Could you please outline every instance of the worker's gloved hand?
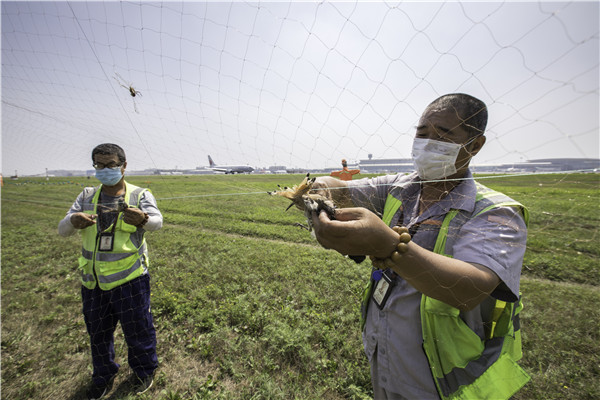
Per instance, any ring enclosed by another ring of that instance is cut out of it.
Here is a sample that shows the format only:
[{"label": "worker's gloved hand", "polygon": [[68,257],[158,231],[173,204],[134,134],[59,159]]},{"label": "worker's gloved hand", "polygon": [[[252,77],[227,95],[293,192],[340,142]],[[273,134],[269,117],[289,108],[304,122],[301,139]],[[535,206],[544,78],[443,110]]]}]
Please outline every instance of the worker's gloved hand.
[{"label": "worker's gloved hand", "polygon": [[97,216],[96,214],[89,214],[81,212],[71,214],[70,220],[71,224],[77,229],[84,229],[92,225],[96,224],[96,220]]}]

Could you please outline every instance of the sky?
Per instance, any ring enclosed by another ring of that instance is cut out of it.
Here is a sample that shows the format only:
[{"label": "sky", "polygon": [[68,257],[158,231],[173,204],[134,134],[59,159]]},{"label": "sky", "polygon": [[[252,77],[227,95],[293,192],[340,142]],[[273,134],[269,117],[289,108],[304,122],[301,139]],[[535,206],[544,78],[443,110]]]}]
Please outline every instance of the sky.
[{"label": "sky", "polygon": [[487,142],[473,164],[500,164],[547,158],[599,158],[599,5],[598,1],[554,2],[262,2],[1,2],[2,121],[1,162],[3,175],[42,175],[46,169],[91,170],[91,150],[95,145],[108,142],[122,145],[127,155],[128,169],[169,168],[189,169],[207,165],[209,153],[217,164],[247,164],[258,168],[278,165],[290,168],[339,167],[342,157],[352,162],[368,158],[410,158],[414,129],[425,106],[440,95],[456,92],[469,93],[488,104]]}]

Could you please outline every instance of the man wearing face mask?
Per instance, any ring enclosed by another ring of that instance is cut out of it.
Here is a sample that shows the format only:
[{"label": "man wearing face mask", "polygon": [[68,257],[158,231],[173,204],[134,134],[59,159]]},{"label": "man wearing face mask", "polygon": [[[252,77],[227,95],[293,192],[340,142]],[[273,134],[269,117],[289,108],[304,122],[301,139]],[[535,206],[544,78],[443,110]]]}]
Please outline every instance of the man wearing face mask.
[{"label": "man wearing face mask", "polygon": [[369,255],[373,266],[371,279],[365,292],[362,307],[363,343],[370,365],[375,399],[448,399],[453,398],[508,399],[529,381],[529,377],[516,363],[522,356],[518,316],[521,309],[519,282],[526,241],[528,212],[519,203],[474,181],[468,167],[472,157],[480,151],[486,140],[487,108],[483,102],[467,94],[449,94],[436,99],[424,111],[417,126],[412,152],[417,172],[412,174],[387,176],[344,182],[327,177],[318,178],[313,187],[339,205],[333,221],[324,212],[312,214],[316,237],[323,246],[347,255]]},{"label": "man wearing face mask", "polygon": [[146,231],[156,231],[162,227],[162,216],[150,191],[133,185],[124,180],[124,174],[127,164],[124,150],[117,145],[107,143],[96,146],[91,153],[97,179],[102,183],[97,187],[86,187],[79,195],[58,227],[59,235],[68,236],[79,230],[82,234],[82,252],[79,258],[82,286],[83,313],[91,344],[93,367],[92,381],[87,393],[88,399],[101,399],[107,395],[120,366],[115,362],[114,341],[113,335],[117,322],[120,322],[128,348],[128,363],[133,372],[132,378],[136,393],[143,393],[151,387],[155,370],[158,365],[156,350],[156,336],[150,306],[150,286],[148,252],[144,236]]}]

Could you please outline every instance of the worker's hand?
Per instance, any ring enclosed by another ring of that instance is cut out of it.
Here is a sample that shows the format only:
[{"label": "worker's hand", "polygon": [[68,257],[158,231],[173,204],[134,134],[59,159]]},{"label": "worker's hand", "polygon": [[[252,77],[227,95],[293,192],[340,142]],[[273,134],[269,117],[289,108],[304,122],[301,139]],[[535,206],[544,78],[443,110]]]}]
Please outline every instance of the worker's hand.
[{"label": "worker's hand", "polygon": [[92,225],[96,224],[96,220],[97,216],[96,214],[89,214],[81,212],[71,214],[70,220],[71,224],[77,229],[84,229]]},{"label": "worker's hand", "polygon": [[342,208],[353,207],[353,203],[351,201],[347,183],[332,177],[323,176],[317,178],[312,185],[310,194],[317,194],[331,200],[337,207]]},{"label": "worker's hand", "polygon": [[145,219],[145,215],[143,211],[138,208],[134,207],[127,207],[123,212],[123,221],[128,224],[136,226],[142,223]]},{"label": "worker's hand", "polygon": [[364,208],[336,209],[335,220],[330,220],[326,212],[313,213],[312,218],[316,238],[323,247],[335,250],[345,255],[368,255],[380,258],[387,258],[395,250],[399,240],[399,235],[390,228],[374,213]]},{"label": "worker's hand", "polygon": [[332,197],[331,192],[328,185],[323,179],[319,178],[317,178],[312,185],[311,188],[310,194],[316,194],[321,196],[324,197],[329,200],[333,200]]}]

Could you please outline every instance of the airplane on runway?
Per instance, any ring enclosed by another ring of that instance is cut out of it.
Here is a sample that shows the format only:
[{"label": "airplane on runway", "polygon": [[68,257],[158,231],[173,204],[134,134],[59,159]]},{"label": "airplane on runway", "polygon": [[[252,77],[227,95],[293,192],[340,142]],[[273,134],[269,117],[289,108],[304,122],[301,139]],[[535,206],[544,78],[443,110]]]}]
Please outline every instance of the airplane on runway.
[{"label": "airplane on runway", "polygon": [[224,172],[225,174],[246,173],[250,173],[255,169],[247,165],[225,165],[219,166],[215,164],[210,155],[208,155],[209,165],[210,163],[210,169],[217,172]]}]

